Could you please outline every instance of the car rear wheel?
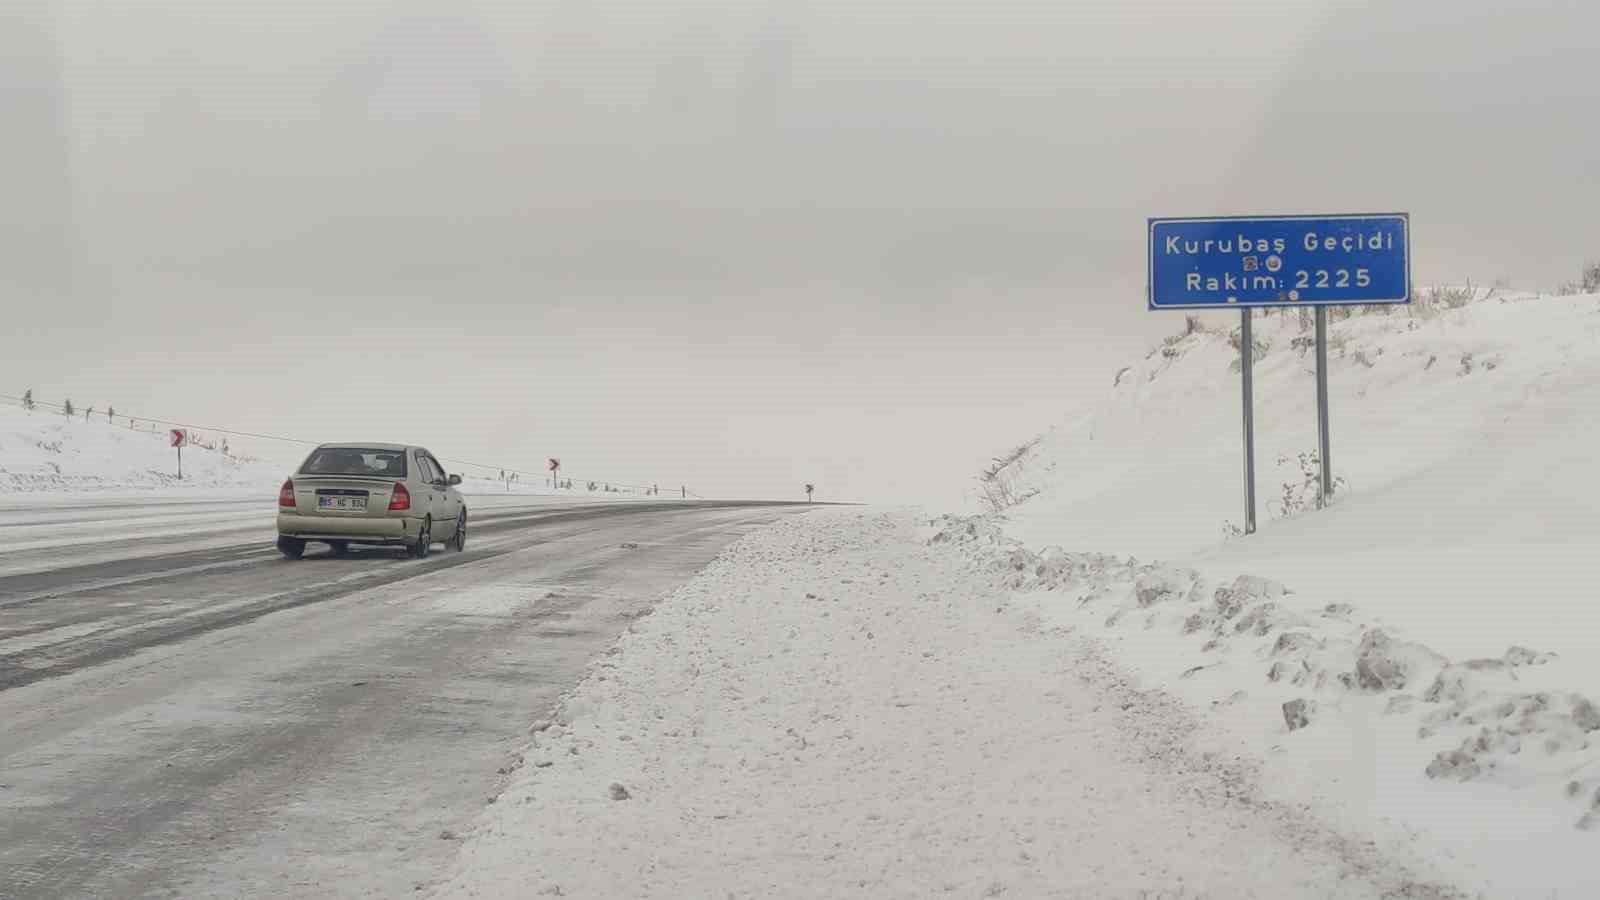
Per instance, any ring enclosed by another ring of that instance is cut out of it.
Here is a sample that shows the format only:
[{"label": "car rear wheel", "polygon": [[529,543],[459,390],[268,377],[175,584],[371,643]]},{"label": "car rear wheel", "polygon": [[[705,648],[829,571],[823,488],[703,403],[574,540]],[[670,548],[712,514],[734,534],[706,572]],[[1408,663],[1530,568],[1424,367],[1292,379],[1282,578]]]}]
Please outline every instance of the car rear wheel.
[{"label": "car rear wheel", "polygon": [[467,521],[466,512],[463,510],[459,515],[455,533],[452,543],[453,548],[458,552],[464,552],[466,546],[467,532]]},{"label": "car rear wheel", "polygon": [[431,531],[431,518],[425,518],[421,524],[417,541],[412,550],[412,557],[419,559],[424,559],[430,554],[433,537]]},{"label": "car rear wheel", "polygon": [[286,559],[299,559],[303,556],[307,541],[286,536],[280,535],[277,541],[277,548]]}]

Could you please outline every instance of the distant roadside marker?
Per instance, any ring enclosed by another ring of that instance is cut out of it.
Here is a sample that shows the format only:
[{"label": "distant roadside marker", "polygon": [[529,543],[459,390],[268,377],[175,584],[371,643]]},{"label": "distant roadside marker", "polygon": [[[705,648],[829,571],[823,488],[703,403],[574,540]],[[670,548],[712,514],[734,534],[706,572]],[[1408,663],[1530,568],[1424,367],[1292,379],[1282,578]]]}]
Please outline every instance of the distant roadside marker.
[{"label": "distant roadside marker", "polygon": [[181,460],[181,454],[182,448],[188,440],[188,432],[184,429],[171,429],[169,433],[170,445],[177,449],[177,476],[178,480],[182,480]]}]

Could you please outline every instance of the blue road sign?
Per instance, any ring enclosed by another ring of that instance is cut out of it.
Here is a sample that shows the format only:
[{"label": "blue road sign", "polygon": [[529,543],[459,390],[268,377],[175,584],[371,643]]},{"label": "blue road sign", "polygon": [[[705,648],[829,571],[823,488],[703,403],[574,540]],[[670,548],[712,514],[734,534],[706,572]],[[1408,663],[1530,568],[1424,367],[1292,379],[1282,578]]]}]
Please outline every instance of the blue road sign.
[{"label": "blue road sign", "polygon": [[1165,218],[1149,220],[1148,308],[1173,309],[1377,304],[1402,304],[1410,301],[1409,214],[1258,217]]}]

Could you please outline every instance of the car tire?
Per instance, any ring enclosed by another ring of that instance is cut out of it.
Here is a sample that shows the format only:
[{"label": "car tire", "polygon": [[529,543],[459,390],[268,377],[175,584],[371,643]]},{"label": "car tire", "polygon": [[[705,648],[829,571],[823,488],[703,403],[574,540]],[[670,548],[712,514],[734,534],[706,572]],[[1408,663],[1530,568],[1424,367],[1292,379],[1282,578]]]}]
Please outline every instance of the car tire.
[{"label": "car tire", "polygon": [[430,552],[433,539],[431,528],[431,517],[425,517],[419,529],[418,540],[411,550],[411,555],[417,559],[426,559]]},{"label": "car tire", "polygon": [[334,556],[346,556],[349,552],[349,543],[346,541],[333,541],[328,544]]},{"label": "car tire", "polygon": [[452,541],[452,545],[455,551],[463,553],[466,547],[467,531],[467,518],[465,509],[459,514],[455,534]]},{"label": "car tire", "polygon": [[277,548],[285,558],[293,560],[300,559],[304,554],[307,542],[301,539],[280,535],[277,541]]}]

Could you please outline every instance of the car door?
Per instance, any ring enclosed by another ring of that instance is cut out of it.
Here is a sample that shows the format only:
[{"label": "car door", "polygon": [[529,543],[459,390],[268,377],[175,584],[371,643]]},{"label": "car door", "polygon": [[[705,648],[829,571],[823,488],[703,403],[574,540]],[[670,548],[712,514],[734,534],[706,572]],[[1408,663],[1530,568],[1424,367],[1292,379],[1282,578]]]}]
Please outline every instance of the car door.
[{"label": "car door", "polygon": [[428,458],[433,467],[438,471],[444,485],[443,495],[447,505],[447,510],[450,532],[453,536],[455,526],[464,507],[464,500],[457,488],[449,484],[449,474],[445,467],[429,452]]},{"label": "car door", "polygon": [[450,496],[451,492],[446,475],[427,450],[419,448],[414,455],[420,472],[424,473],[425,485],[429,498],[429,511],[433,521],[433,534],[436,541],[447,541],[453,536],[456,520],[456,510]]},{"label": "car door", "polygon": [[418,483],[418,495],[426,498],[425,508],[433,523],[432,534],[435,541],[442,541],[448,539],[453,520],[448,516],[448,503],[444,496],[445,491],[440,487],[441,475],[433,466],[426,451],[419,448],[412,451],[412,461],[417,473]]}]

